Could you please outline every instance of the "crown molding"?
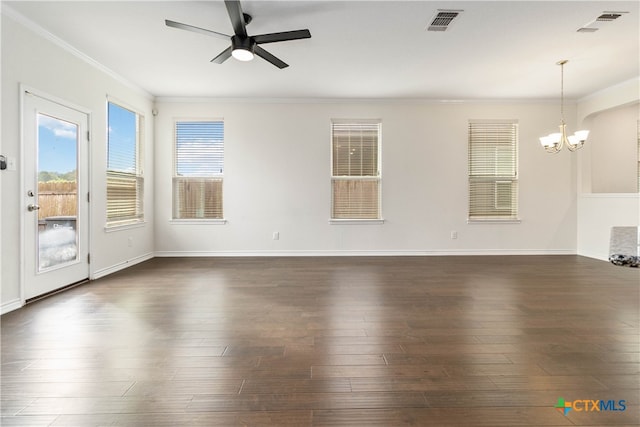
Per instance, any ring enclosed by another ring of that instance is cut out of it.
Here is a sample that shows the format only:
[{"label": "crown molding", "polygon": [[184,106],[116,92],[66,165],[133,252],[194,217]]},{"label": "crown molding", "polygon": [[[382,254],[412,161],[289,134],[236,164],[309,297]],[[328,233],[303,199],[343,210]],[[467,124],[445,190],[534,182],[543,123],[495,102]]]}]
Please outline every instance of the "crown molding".
[{"label": "crown molding", "polygon": [[8,17],[23,26],[37,35],[47,40],[91,66],[112,78],[127,87],[135,91],[139,94],[152,101],[155,101],[155,96],[99,62],[62,39],[53,34],[36,23],[23,15],[5,3],[0,1],[1,5],[0,14]]},{"label": "crown molding", "polygon": [[[191,103],[195,104],[204,103],[227,104],[348,104],[352,105],[357,104],[368,104],[423,105],[490,105],[533,104],[558,104],[558,99],[536,99],[532,98],[528,99],[522,98],[470,99],[460,99],[456,100],[444,99],[414,98],[304,98],[237,97],[177,96],[157,96],[154,100],[158,103]],[[565,103],[572,103],[576,101],[565,99]]]}]

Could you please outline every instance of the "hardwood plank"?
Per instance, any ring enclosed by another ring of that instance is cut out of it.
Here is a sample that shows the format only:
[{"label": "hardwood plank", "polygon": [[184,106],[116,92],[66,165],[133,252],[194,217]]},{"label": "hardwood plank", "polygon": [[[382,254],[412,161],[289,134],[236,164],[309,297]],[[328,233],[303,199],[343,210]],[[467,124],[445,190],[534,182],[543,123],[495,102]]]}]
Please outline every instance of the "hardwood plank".
[{"label": "hardwood plank", "polygon": [[97,398],[85,397],[55,398],[49,397],[36,399],[18,413],[22,416],[33,416],[63,414],[90,415],[95,413],[112,414],[144,412],[155,413],[164,413],[185,412],[192,400],[192,396],[183,396],[177,395],[163,399],[159,398],[150,398],[102,397]]},{"label": "hardwood plank", "polygon": [[143,399],[154,398],[159,398],[166,399],[175,396],[183,396],[190,397],[197,394],[235,395],[239,393],[243,386],[243,380],[231,379],[207,379],[179,380],[173,379],[166,381],[138,381],[134,384],[121,395],[127,398],[135,397]]},{"label": "hardwood plank", "polygon": [[443,366],[422,365],[415,365],[355,366],[346,366],[342,365],[338,366],[333,365],[329,366],[317,365],[319,366],[312,366],[312,370],[311,374],[313,379],[324,378],[367,378],[374,377],[407,378],[441,377],[448,376]]},{"label": "hardwood plank", "polygon": [[469,364],[457,366],[444,366],[443,369],[449,377],[456,377],[477,376],[479,375],[492,377],[496,375],[511,376],[523,375],[532,376],[546,375],[548,373],[536,364],[515,364],[510,363],[506,364]]},{"label": "hardwood plank", "polygon": [[549,375],[537,376],[517,375],[503,376],[488,376],[496,385],[499,389],[514,390],[571,390],[586,391],[609,390],[610,388],[592,376],[588,375],[570,376],[551,376]]},{"label": "hardwood plank", "polygon": [[289,393],[293,394],[304,393],[350,393],[352,389],[350,380],[346,378],[314,379],[282,379],[267,378],[263,379],[250,379],[243,382],[241,393],[246,394],[285,394]]},{"label": "hardwood plank", "polygon": [[356,407],[357,408],[402,408],[425,407],[426,403],[422,393],[412,392],[395,392],[389,393],[363,392],[342,393],[321,393],[249,394],[242,393],[233,399],[217,395],[197,395],[189,402],[186,410],[200,412],[231,411],[279,411],[309,409],[339,409]]},{"label": "hardwood plank", "polygon": [[23,416],[4,416],[0,417],[0,424],[4,427],[25,427],[44,426],[48,426],[53,425],[59,417],[58,415],[45,415],[41,416],[31,416],[27,417]]},{"label": "hardwood plank", "polygon": [[640,375],[634,374],[632,375],[628,374],[623,375],[596,375],[595,378],[597,381],[603,384],[612,390],[640,390]]},{"label": "hardwood plank", "polygon": [[458,355],[436,354],[421,355],[401,353],[385,353],[384,358],[389,365],[411,365],[415,364],[422,365],[426,364],[437,365],[445,365],[455,363],[455,366],[471,364],[506,364],[513,363],[505,354],[485,353],[476,354],[468,353]]},{"label": "hardwood plank", "polygon": [[489,378],[481,376],[475,377],[462,377],[458,378],[442,377],[414,378],[400,378],[380,377],[350,378],[351,387],[354,392],[363,392],[367,391],[382,392],[405,391],[431,391],[435,390],[439,391],[462,390],[496,390],[497,386]]},{"label": "hardwood plank", "polygon": [[580,364],[572,363],[543,362],[538,364],[544,371],[551,375],[578,375],[588,371],[592,375],[616,375],[620,374],[629,375],[640,374],[640,363],[608,363],[604,362],[587,364],[583,363]]},{"label": "hardwood plank", "polygon": [[0,395],[15,398],[33,398],[45,395],[49,397],[116,397],[121,396],[129,390],[135,383],[131,381],[111,381],[89,382],[50,381],[47,377],[47,381],[39,382],[29,382],[7,381],[2,383],[0,387]]},{"label": "hardwood plank", "polygon": [[361,365],[386,365],[387,363],[384,356],[380,354],[329,354],[325,355],[305,354],[298,354],[293,352],[282,357],[261,357],[259,363],[259,367],[264,369],[269,368],[273,369],[282,367],[293,366],[303,364],[311,366],[322,364],[327,366],[342,365],[358,366]]},{"label": "hardwood plank", "polygon": [[529,407],[552,408],[557,402],[558,397],[564,397],[569,401],[571,396],[577,399],[612,400],[616,402],[624,399],[631,412],[634,408],[630,407],[638,405],[638,396],[627,392],[595,391],[583,392],[569,389],[563,390],[526,391],[521,393],[516,393],[506,390],[467,390],[449,391],[429,390],[424,393],[429,407],[441,407],[450,408],[459,407],[463,408],[478,407]]},{"label": "hardwood plank", "polygon": [[184,381],[193,380],[241,379],[252,378],[283,378],[290,379],[295,378],[300,379],[311,378],[311,366],[289,366],[285,367],[272,369],[268,368],[226,367],[206,367],[204,368],[196,367],[179,368],[171,379]]},{"label": "hardwood plank", "polygon": [[[286,426],[311,426],[312,411],[258,411],[256,412],[201,412],[150,414],[106,414],[84,415],[60,415],[51,425],[52,427],[85,426],[107,426],[113,425],[135,427],[173,427],[177,426],[204,427],[252,426],[261,427]],[[21,426],[34,426],[34,424],[15,424]]]},{"label": "hardwood plank", "polygon": [[575,425],[561,414],[553,410],[545,411],[538,408],[517,407],[513,408],[429,408],[425,409],[415,408],[404,410],[387,409],[373,410],[352,409],[346,410],[314,410],[313,415],[313,425],[317,427],[326,426],[420,426],[427,425],[450,426],[467,426],[471,424],[475,426],[560,426]]}]

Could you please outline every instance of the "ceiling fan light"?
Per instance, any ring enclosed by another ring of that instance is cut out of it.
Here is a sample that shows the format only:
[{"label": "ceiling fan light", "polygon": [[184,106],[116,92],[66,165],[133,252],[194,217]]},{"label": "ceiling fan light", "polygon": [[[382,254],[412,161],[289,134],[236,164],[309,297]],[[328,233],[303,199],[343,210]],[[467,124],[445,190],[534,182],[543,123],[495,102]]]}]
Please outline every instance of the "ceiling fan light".
[{"label": "ceiling fan light", "polygon": [[231,53],[234,58],[240,61],[251,61],[254,57],[254,51],[255,44],[251,38],[241,38],[237,36],[233,36],[231,40],[232,42],[232,51]]},{"label": "ceiling fan light", "polygon": [[254,54],[249,50],[241,48],[237,48],[232,51],[232,56],[236,59],[240,61],[250,61],[254,58]]}]

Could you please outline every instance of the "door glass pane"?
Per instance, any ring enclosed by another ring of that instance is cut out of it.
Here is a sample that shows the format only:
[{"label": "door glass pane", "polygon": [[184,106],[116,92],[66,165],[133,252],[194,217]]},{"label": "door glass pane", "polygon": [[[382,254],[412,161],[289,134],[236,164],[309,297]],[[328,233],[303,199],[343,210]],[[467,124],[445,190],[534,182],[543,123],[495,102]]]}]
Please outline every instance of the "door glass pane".
[{"label": "door glass pane", "polygon": [[77,124],[65,121],[48,115],[38,114],[38,182],[37,205],[41,207],[38,211],[38,271],[44,270],[77,260],[78,254],[78,241],[76,233],[76,227],[78,207],[77,187],[78,129]]}]

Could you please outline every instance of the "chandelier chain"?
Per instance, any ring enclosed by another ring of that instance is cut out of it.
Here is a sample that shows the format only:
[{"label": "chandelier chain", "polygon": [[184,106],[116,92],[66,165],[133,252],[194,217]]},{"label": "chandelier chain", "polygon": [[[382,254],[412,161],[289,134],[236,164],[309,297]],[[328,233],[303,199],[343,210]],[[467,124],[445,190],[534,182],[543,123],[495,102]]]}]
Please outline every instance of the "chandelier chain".
[{"label": "chandelier chain", "polygon": [[567,61],[562,61],[559,63],[561,67],[561,117],[563,123],[564,121],[564,63]]}]

